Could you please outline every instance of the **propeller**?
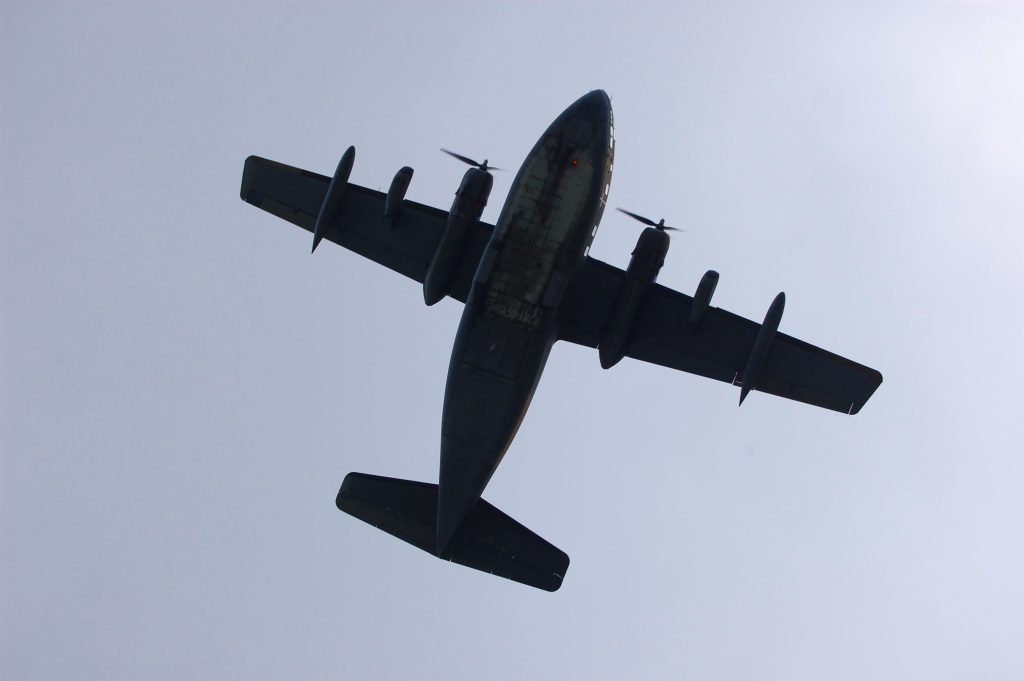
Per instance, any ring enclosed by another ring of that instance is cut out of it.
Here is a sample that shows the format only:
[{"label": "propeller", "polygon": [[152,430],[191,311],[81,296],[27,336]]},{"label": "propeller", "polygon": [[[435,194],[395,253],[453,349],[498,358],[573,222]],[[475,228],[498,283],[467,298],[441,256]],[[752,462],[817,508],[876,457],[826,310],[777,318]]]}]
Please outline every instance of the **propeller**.
[{"label": "propeller", "polygon": [[687,232],[688,230],[678,228],[665,225],[665,221],[663,218],[657,223],[650,219],[621,208],[616,209],[647,225],[662,231],[674,231]]},{"label": "propeller", "polygon": [[492,170],[496,170],[500,171],[503,169],[490,166],[488,165],[488,161],[486,158],[482,164],[472,159],[446,149],[442,148],[441,151],[469,165],[474,166],[485,172],[488,172]]}]

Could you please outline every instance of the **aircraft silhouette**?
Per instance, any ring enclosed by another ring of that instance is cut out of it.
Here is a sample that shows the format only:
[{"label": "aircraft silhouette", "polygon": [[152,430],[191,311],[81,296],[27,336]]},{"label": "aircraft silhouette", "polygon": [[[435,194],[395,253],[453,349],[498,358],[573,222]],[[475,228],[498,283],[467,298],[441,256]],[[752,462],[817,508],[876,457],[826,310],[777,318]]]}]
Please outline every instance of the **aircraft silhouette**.
[{"label": "aircraft silhouette", "polygon": [[597,348],[601,367],[611,368],[625,356],[739,385],[741,405],[752,389],[850,414],[857,413],[883,380],[879,372],[776,331],[786,302],[778,293],[761,325],[710,305],[720,275],[708,270],[691,297],[655,283],[671,242],[665,224],[623,211],[646,224],[625,272],[588,256],[608,198],[614,155],[613,119],[609,97],[600,89],[584,95],[562,112],[541,136],[518,171],[495,226],[480,220],[493,184],[490,165],[444,150],[469,165],[449,212],[404,199],[414,171],[406,166],[397,172],[386,194],[348,182],[356,152],[352,146],[344,154],[332,178],[253,156],[245,160],[241,199],[312,232],[314,251],[325,238],[421,283],[425,303],[431,305],[448,296],[465,303],[451,358],[443,407],[439,481],[437,485],[355,473],[346,476],[336,500],[342,510],[436,556],[549,591],[559,589],[570,561],[567,555],[482,499],[483,491],[513,439],[528,409],[554,342],[561,340]]}]

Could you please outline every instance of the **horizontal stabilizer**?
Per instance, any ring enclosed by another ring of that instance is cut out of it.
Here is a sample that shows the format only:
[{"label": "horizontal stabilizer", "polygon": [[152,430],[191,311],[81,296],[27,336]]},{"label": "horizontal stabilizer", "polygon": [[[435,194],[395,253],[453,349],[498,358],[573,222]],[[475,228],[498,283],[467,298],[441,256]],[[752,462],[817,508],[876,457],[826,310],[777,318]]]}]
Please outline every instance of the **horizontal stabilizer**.
[{"label": "horizontal stabilizer", "polygon": [[[555,591],[560,587],[569,563],[569,558],[566,554],[481,498],[441,558],[544,590]],[[344,480],[336,501],[339,509],[425,551],[436,554],[437,485],[350,472]]]}]

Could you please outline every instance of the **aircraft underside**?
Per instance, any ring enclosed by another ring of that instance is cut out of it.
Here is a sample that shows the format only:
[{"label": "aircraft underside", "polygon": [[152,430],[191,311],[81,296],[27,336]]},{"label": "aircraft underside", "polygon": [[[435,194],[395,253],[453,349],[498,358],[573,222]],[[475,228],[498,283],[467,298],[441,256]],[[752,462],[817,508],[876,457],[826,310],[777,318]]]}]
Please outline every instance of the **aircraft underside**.
[{"label": "aircraft underside", "polygon": [[607,198],[615,152],[610,100],[603,91],[592,91],[569,106],[542,135],[520,168],[495,226],[480,221],[492,186],[489,164],[447,152],[470,165],[448,212],[405,199],[413,169],[400,168],[386,195],[349,182],[356,150],[345,151],[332,178],[257,157],[247,159],[241,189],[242,199],[313,233],[313,250],[323,240],[329,240],[421,283],[424,300],[429,306],[447,296],[466,303],[451,355],[443,412],[438,485],[356,473],[346,476],[336,500],[339,509],[442,558],[552,592],[560,587],[570,560],[566,554],[483,500],[481,494],[508,449],[526,413],[554,343],[563,340],[598,349],[601,366],[608,369],[627,357],[739,385],[741,402],[754,389],[844,413],[857,413],[881,382],[881,373],[777,331],[786,299],[779,293],[760,325],[710,305],[719,273],[708,270],[691,297],[655,283],[669,247],[668,227],[631,213],[646,225],[626,271],[588,257]]}]

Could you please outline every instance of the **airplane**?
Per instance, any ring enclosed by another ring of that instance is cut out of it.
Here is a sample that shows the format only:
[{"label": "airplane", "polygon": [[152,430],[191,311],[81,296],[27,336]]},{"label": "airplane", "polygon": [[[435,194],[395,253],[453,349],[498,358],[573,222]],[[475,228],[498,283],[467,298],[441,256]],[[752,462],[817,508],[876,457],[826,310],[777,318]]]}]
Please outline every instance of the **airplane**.
[{"label": "airplane", "polygon": [[401,167],[385,194],[349,182],[355,148],[346,149],[332,178],[255,156],[245,160],[240,198],[313,233],[313,252],[325,238],[420,283],[427,306],[449,297],[465,304],[452,351],[443,405],[438,485],[351,472],[345,477],[335,502],[341,510],[438,557],[550,592],[560,588],[569,563],[568,555],[481,498],[483,492],[521,425],[555,341],[566,341],[597,349],[601,367],[608,369],[627,357],[739,385],[741,406],[750,391],[760,391],[848,414],[856,414],[883,381],[880,372],[778,332],[786,296],[779,292],[761,324],[709,305],[720,275],[709,269],[691,297],[655,283],[670,245],[669,226],[624,210],[645,225],[625,271],[588,256],[608,199],[614,159],[614,129],[610,97],[597,89],[577,99],[546,129],[520,167],[495,225],[480,220],[493,184],[490,165],[441,149],[469,165],[449,212],[405,199],[414,170]]}]

